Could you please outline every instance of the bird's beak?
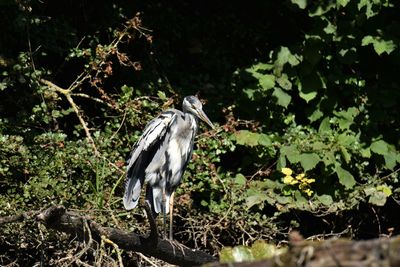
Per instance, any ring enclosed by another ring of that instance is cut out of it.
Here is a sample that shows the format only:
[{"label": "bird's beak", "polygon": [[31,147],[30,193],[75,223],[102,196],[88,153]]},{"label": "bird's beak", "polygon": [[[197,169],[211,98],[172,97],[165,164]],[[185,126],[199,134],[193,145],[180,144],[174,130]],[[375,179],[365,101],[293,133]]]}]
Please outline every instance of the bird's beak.
[{"label": "bird's beak", "polygon": [[200,119],[206,123],[213,129],[215,128],[214,126],[207,116],[204,112],[204,111],[200,109],[201,110],[197,110],[198,116]]}]

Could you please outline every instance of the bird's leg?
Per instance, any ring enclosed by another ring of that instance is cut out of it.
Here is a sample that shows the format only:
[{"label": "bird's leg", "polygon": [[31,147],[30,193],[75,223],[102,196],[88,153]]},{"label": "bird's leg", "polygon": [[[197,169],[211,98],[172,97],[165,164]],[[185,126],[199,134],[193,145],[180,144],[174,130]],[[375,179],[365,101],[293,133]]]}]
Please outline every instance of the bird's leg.
[{"label": "bird's leg", "polygon": [[164,234],[163,235],[165,239],[167,235],[166,232],[167,232],[166,227],[167,229],[166,224],[166,201],[165,188],[163,188],[162,191],[163,191],[162,194],[162,206],[163,218],[164,230]]},{"label": "bird's leg", "polygon": [[169,222],[169,239],[172,240],[173,240],[173,211],[174,197],[174,193],[173,191],[170,197],[169,204],[170,215]]}]

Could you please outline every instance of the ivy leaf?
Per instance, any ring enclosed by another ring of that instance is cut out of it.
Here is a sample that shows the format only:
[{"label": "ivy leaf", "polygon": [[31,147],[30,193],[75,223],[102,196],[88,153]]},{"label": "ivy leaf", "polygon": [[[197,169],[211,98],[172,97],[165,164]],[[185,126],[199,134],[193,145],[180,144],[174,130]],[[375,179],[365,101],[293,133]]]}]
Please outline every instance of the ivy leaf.
[{"label": "ivy leaf", "polygon": [[275,87],[272,95],[276,97],[277,99],[277,103],[281,106],[287,108],[287,107],[291,101],[291,96],[285,92],[281,89],[277,87]]},{"label": "ivy leaf", "polygon": [[353,188],[356,183],[356,182],[352,174],[346,170],[342,168],[339,164],[336,164],[335,169],[336,172],[338,176],[340,184],[342,184],[346,189],[350,189]]},{"label": "ivy leaf", "polygon": [[307,171],[314,168],[320,161],[320,157],[315,153],[305,153],[300,155],[300,163],[305,171]]},{"label": "ivy leaf", "polygon": [[377,140],[372,143],[370,147],[371,151],[372,151],[377,154],[382,155],[387,155],[388,153],[388,145],[385,141],[381,140]]}]

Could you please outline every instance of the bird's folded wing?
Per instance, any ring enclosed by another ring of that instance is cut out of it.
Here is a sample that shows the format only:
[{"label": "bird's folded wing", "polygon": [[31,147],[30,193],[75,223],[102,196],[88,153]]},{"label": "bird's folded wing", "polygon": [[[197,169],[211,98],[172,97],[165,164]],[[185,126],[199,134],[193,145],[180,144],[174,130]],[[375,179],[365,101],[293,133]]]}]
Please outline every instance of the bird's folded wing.
[{"label": "bird's folded wing", "polygon": [[127,169],[129,170],[143,152],[148,151],[156,144],[163,140],[167,131],[169,127],[174,121],[177,115],[173,110],[167,110],[159,115],[159,116],[150,121],[146,126],[144,131],[142,135],[135,145],[128,161],[128,165]]}]

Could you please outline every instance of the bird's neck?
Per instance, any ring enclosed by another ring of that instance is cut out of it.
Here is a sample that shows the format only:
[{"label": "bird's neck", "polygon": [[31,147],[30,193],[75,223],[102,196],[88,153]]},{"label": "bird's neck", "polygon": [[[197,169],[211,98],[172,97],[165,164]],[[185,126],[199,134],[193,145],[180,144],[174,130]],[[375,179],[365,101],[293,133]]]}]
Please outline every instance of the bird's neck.
[{"label": "bird's neck", "polygon": [[185,118],[186,121],[187,119],[190,123],[192,128],[195,129],[195,133],[197,132],[198,126],[198,117],[193,114],[189,112],[185,112],[184,114]]}]

